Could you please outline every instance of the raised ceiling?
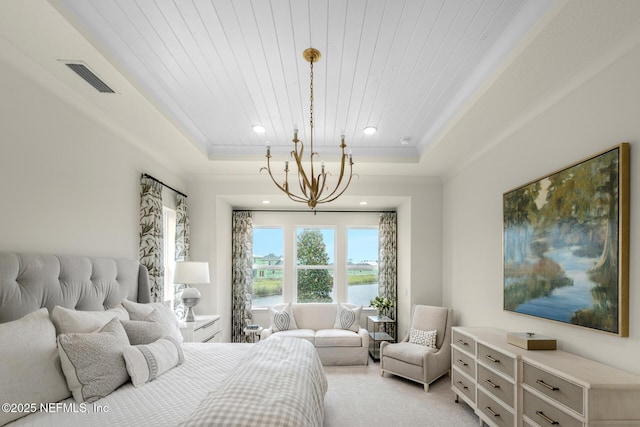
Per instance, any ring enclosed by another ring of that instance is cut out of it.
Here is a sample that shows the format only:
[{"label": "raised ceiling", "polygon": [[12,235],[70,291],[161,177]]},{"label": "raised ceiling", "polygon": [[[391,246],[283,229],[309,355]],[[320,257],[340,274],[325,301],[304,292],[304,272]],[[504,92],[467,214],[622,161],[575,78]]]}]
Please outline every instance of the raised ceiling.
[{"label": "raised ceiling", "polygon": [[[344,133],[356,161],[397,162],[417,162],[448,123],[550,6],[552,0],[351,0],[345,1],[313,0],[184,0],[50,0],[63,15],[209,159],[255,159],[263,155],[268,140],[275,154],[288,152],[293,128],[299,128],[302,141],[309,141],[309,67],[301,52],[311,46],[321,50],[322,58],[314,69],[316,148],[329,157],[338,153],[339,136]],[[361,133],[365,126],[376,126],[379,132],[371,136]],[[255,124],[263,125],[267,132],[259,136],[250,127]]]}]

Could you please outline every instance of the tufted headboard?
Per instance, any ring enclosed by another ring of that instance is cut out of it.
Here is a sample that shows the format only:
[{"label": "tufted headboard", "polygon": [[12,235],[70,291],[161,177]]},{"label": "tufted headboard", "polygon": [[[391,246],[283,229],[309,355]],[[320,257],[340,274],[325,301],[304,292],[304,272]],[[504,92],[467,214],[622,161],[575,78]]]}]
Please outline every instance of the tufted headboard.
[{"label": "tufted headboard", "polygon": [[124,299],[146,303],[150,301],[149,281],[146,268],[134,260],[69,256],[26,254],[0,252],[0,323],[18,319],[45,306],[51,313],[55,305],[80,310],[104,310],[115,307]]}]

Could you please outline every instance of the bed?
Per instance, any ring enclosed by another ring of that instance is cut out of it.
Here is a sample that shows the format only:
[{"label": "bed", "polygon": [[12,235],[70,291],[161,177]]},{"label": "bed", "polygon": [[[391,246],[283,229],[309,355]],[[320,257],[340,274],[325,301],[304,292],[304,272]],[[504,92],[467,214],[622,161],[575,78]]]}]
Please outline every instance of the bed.
[{"label": "bed", "polygon": [[[85,257],[0,253],[0,356],[4,359],[0,371],[0,403],[8,403],[0,413],[0,425],[7,422],[12,426],[102,426],[125,425],[148,426],[173,425],[322,426],[324,413],[324,396],[328,387],[322,366],[313,346],[305,341],[291,338],[265,340],[257,344],[199,343],[176,344],[178,363],[153,378],[151,364],[145,367],[148,382],[131,380],[102,397],[80,403],[60,383],[65,376],[64,368],[73,358],[60,361],[58,350],[67,346],[62,337],[96,337],[98,333],[58,334],[58,349],[51,353],[59,323],[51,322],[49,316],[54,310],[82,315],[120,310],[125,299],[136,307],[150,307],[147,271],[135,261]],[[111,324],[118,328],[138,322],[112,318],[100,333],[115,338],[118,333],[104,330]],[[148,345],[127,346],[128,350],[140,347],[141,355],[161,341],[170,348],[174,339],[166,336]],[[40,340],[40,331],[49,338]],[[164,359],[158,357],[160,369]]]}]

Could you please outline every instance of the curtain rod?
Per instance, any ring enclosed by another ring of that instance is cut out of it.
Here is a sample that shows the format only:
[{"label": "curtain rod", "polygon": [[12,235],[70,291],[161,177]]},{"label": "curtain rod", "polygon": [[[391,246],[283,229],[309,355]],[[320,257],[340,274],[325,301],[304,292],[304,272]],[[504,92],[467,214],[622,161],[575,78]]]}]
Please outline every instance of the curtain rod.
[{"label": "curtain rod", "polygon": [[298,210],[278,209],[274,209],[270,210],[266,209],[233,209],[233,211],[239,211],[262,212],[274,212],[297,213],[314,213],[314,215],[318,213],[397,213],[397,211],[391,210],[323,210],[319,211],[311,210]]},{"label": "curtain rod", "polygon": [[143,172],[142,177],[146,177],[155,181],[165,187],[183,196],[183,197],[187,198],[188,196],[182,192],[177,190],[154,177]]}]

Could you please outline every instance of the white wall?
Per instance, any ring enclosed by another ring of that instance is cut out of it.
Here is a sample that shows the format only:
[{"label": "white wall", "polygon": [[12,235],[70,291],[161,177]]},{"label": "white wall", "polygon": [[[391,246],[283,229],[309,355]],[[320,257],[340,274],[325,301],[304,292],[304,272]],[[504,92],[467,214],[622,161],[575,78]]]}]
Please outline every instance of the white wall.
[{"label": "white wall", "polygon": [[[640,170],[640,158],[637,154],[640,138],[640,85],[637,80],[640,67],[640,44],[539,114],[520,126],[477,160],[444,182],[443,191],[443,254],[444,302],[455,309],[457,321],[459,325],[491,326],[514,331],[531,331],[555,337],[560,348],[640,375],[637,357],[640,352],[640,316],[637,309],[640,305],[640,266],[637,262],[640,234],[636,219],[640,208],[640,187],[636,171]],[[583,328],[502,311],[502,193],[624,141],[631,143],[631,180],[630,319],[630,337],[622,338]]]},{"label": "white wall", "polygon": [[139,234],[139,178],[143,171],[179,188],[186,182],[146,156],[123,138],[67,103],[4,62],[0,60],[0,179],[0,250],[7,251],[102,256],[137,259]]}]

